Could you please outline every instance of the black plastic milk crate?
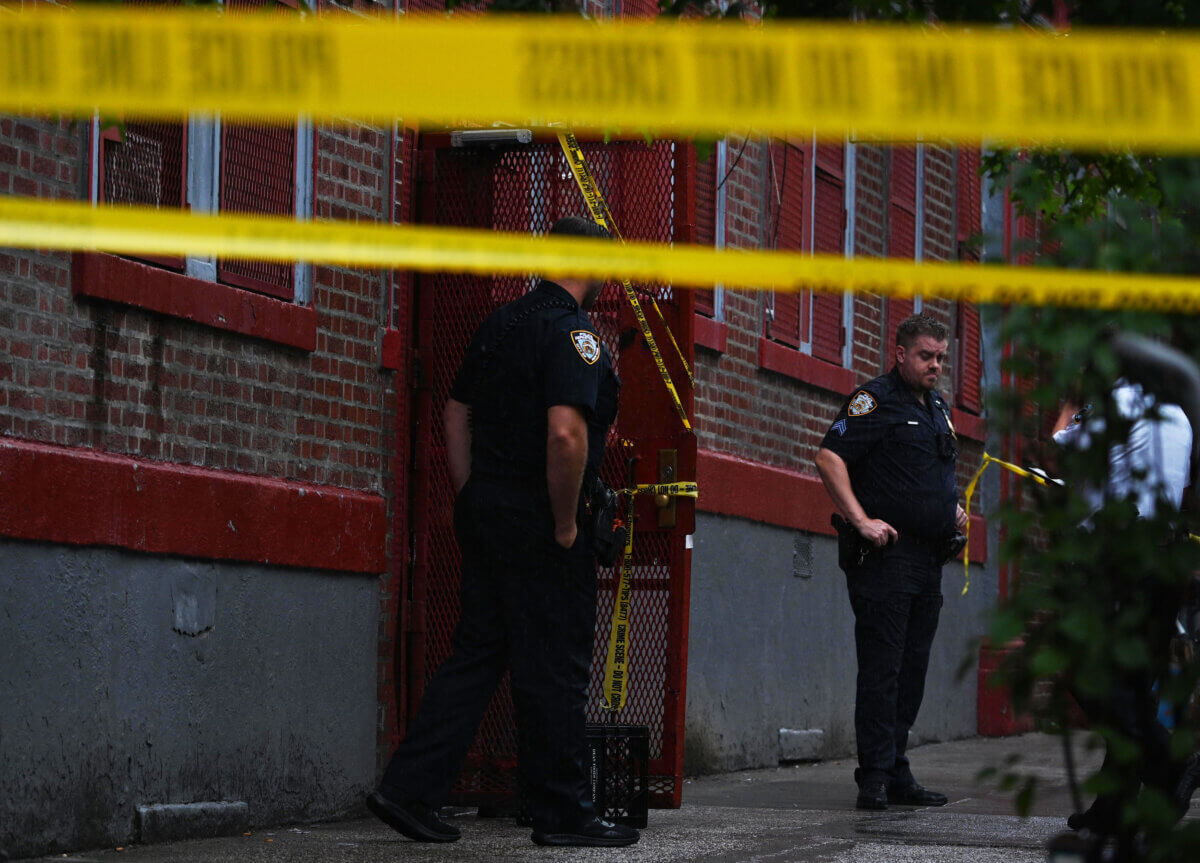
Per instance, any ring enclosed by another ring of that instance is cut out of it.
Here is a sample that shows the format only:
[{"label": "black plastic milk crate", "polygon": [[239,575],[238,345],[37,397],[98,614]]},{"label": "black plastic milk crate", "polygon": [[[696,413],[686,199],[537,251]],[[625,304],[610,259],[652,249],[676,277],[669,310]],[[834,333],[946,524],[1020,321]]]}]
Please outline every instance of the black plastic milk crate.
[{"label": "black plastic milk crate", "polygon": [[590,752],[590,779],[593,799],[598,815],[607,820],[638,828],[645,828],[647,824],[649,795],[648,779],[649,755],[649,732],[646,726],[599,724],[588,724],[586,729]]}]

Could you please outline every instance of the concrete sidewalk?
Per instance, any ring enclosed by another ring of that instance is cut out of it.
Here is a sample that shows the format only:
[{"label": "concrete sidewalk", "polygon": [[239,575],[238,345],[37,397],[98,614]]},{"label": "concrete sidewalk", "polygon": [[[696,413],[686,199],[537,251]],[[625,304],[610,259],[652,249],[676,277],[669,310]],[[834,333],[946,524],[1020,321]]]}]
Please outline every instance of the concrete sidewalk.
[{"label": "concrete sidewalk", "polygon": [[[531,844],[528,829],[517,828],[510,820],[479,819],[471,809],[448,812],[463,834],[461,841],[443,846],[412,843],[371,818],[325,824],[282,827],[241,836],[51,856],[39,860],[84,863],[223,863],[227,861],[340,861],[366,863],[403,860],[445,863],[507,861],[644,861],[648,863],[750,863],[912,861],[944,863],[1043,863],[1048,839],[1065,830],[1065,816],[1072,811],[1060,738],[1031,734],[1013,738],[968,740],[922,746],[911,751],[915,774],[925,786],[947,793],[951,803],[942,808],[895,807],[877,814],[854,810],[853,762],[831,761],[691,779],[686,782],[681,810],[652,810],[640,843],[627,849],[544,849]],[[1015,816],[1011,792],[999,792],[997,779],[976,783],[977,773],[985,766],[1001,767],[1009,755],[1019,755],[1021,768],[1039,779],[1032,816],[1023,819]],[[1082,735],[1076,735],[1077,760],[1084,775],[1099,763],[1099,753],[1086,749]]]}]

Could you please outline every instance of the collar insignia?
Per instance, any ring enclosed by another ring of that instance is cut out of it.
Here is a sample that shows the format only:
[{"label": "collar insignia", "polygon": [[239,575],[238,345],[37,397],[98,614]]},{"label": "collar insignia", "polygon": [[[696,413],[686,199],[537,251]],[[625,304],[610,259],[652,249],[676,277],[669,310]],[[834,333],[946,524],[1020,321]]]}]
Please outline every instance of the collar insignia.
[{"label": "collar insignia", "polygon": [[586,330],[576,330],[571,333],[574,346],[581,357],[588,365],[595,364],[600,355],[600,344],[596,335]]},{"label": "collar insignia", "polygon": [[848,415],[852,417],[862,416],[871,412],[877,407],[877,402],[871,394],[864,390],[859,390],[849,403],[847,410]]}]

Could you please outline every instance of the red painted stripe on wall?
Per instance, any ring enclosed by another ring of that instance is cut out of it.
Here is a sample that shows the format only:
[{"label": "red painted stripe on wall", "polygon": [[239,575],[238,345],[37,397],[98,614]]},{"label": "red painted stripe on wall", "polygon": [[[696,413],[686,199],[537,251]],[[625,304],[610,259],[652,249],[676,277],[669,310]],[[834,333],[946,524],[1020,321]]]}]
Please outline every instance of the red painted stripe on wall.
[{"label": "red painted stripe on wall", "polygon": [[[697,455],[697,480],[700,490],[697,506],[699,511],[736,517],[785,528],[829,535],[835,534],[829,520],[834,506],[818,477],[762,464],[719,452],[700,449]],[[973,562],[984,563],[987,558],[987,536],[985,519],[972,515],[970,556]]]},{"label": "red painted stripe on wall", "polygon": [[386,506],[383,497],[355,491],[290,482],[17,440],[0,440],[0,535],[23,539],[89,546],[112,546],[141,552],[364,573],[385,571]]}]

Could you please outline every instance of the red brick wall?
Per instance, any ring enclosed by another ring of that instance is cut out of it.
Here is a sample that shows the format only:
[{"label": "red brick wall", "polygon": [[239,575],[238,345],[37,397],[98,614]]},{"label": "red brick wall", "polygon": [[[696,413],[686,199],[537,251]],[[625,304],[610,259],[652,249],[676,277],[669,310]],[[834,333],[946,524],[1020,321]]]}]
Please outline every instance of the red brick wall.
[{"label": "red brick wall", "polygon": [[954,150],[926,144],[924,148],[925,216],[924,247],[926,260],[953,261],[957,254],[957,235],[955,219],[956,163]]},{"label": "red brick wall", "polygon": [[[15,252],[0,249],[0,435],[67,444],[81,444],[91,383],[86,374],[90,349],[88,343],[63,317],[70,308],[70,254],[32,251]],[[84,147],[82,131],[67,121],[0,116],[0,194],[49,198],[76,198],[81,190],[81,153]]]},{"label": "red brick wall", "polygon": [[[390,299],[385,273],[334,267],[315,267],[312,305],[317,319],[315,351],[303,350],[104,300],[73,296],[71,254],[0,249],[0,435],[139,458],[378,494],[392,508],[396,392],[394,374],[380,369],[379,346]],[[391,196],[388,189],[391,130],[352,124],[320,127],[316,132],[313,212],[315,218],[373,222],[391,219]],[[0,122],[0,194],[86,199],[89,185],[88,125],[36,118],[1,117]],[[394,571],[380,584],[379,691],[381,749],[385,755],[394,741],[395,713],[393,693],[398,573]]]},{"label": "red brick wall", "polygon": [[[738,456],[758,463],[813,474],[813,459],[825,432],[848,393],[763,368],[759,350],[769,292],[726,289],[724,296],[724,351],[701,345],[697,347],[695,423],[701,449]],[[752,139],[726,181],[728,195],[726,237],[729,248],[770,248],[775,191],[768,167],[768,141]],[[859,257],[882,256],[887,252],[888,149],[860,144],[856,149],[854,254]],[[956,253],[955,192],[955,152],[949,148],[926,146],[925,150],[924,231],[925,258],[933,260],[954,260]],[[893,358],[884,355],[883,298],[861,293],[854,297],[852,349],[854,379],[861,383],[891,368]],[[983,445],[963,437],[961,443],[960,473],[965,481],[977,468]],[[925,298],[924,311],[949,325],[954,339],[955,306],[947,300]],[[729,165],[733,165],[743,140],[735,137],[728,140]],[[948,373],[941,388],[948,397],[954,392],[953,380]]]},{"label": "red brick wall", "polygon": [[[856,209],[854,251],[856,257],[884,257],[887,253],[887,179],[888,151],[881,147],[858,145],[856,149]],[[853,360],[855,369],[885,371],[892,362],[883,356],[886,341],[882,336],[884,322],[883,299],[875,295],[862,294],[855,297],[855,335],[853,341]]]},{"label": "red brick wall", "polygon": [[[7,249],[0,256],[0,426],[0,434],[73,446],[87,446],[115,453],[381,493],[388,447],[384,437],[385,405],[392,393],[392,378],[378,369],[379,328],[385,317],[383,279],[380,273],[317,267],[314,276],[314,307],[319,318],[316,352],[298,350],[113,303],[71,297],[71,255]],[[82,198],[88,170],[85,132],[65,122],[7,117],[0,121],[0,194]],[[386,217],[387,136],[376,129],[321,129],[317,137],[316,217],[378,220]]]}]

